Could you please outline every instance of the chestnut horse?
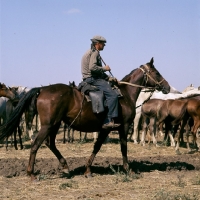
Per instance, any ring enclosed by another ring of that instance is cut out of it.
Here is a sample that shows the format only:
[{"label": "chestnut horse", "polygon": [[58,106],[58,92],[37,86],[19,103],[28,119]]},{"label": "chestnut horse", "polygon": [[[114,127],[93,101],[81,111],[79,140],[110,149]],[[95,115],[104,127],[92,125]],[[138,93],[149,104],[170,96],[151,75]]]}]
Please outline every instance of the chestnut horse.
[{"label": "chestnut horse", "polygon": [[0,97],[6,97],[12,100],[15,98],[15,94],[12,92],[10,88],[7,88],[5,84],[1,83],[0,84]]},{"label": "chestnut horse", "polygon": [[[105,130],[101,128],[106,115],[106,111],[95,115],[92,110],[92,104],[86,100],[85,96],[79,91],[77,89],[64,84],[54,84],[49,86],[34,88],[29,91],[25,96],[24,95],[15,109],[10,119],[5,126],[0,126],[0,140],[12,133],[13,128],[15,128],[19,122],[19,120],[24,110],[32,99],[37,95],[36,104],[41,122],[41,128],[32,143],[28,165],[27,169],[27,173],[31,176],[31,180],[35,180],[34,167],[36,155],[39,148],[45,140],[46,144],[58,159],[63,168],[63,171],[69,173],[69,168],[65,159],[61,154],[56,147],[55,142],[56,135],[62,121],[76,130],[86,132],[94,132],[99,131],[98,139],[94,145],[93,150],[91,155],[86,163],[85,177],[91,177],[91,166],[96,155],[99,151],[104,141],[111,130]],[[119,136],[123,161],[123,168],[127,173],[129,170],[127,151],[127,136],[129,127],[135,116],[135,107],[136,101],[140,92],[143,87],[152,87],[164,93],[169,93],[170,87],[168,83],[157,70],[154,66],[154,62],[153,58],[149,62],[132,71],[119,82],[119,88],[123,96],[123,97],[119,99],[119,110],[118,121],[115,123],[121,123],[121,126],[117,127],[119,134]]]},{"label": "chestnut horse", "polygon": [[[160,100],[162,99],[152,99],[145,103],[142,108],[142,111],[144,118],[148,116],[150,119],[149,129],[151,134],[154,130],[154,134],[155,133],[159,125],[164,122],[165,124],[165,137],[166,135],[170,136],[172,146],[175,146],[174,140],[171,133],[172,132],[176,133],[177,126],[180,124],[180,129],[178,132],[177,142],[176,147],[175,149],[177,154],[180,154],[179,149],[180,144],[180,140],[181,138],[183,142],[183,135],[184,129],[191,117],[194,122],[194,124],[191,130],[192,135],[194,136],[194,140],[195,144],[197,144],[199,148],[199,143],[198,145],[197,142],[196,132],[200,125],[200,102],[199,100],[200,96],[198,95],[192,95],[184,98],[174,99]],[[186,130],[187,136],[187,147],[190,153],[191,150],[189,146],[188,134],[188,130]],[[146,124],[144,122],[143,128],[146,128]]]}]

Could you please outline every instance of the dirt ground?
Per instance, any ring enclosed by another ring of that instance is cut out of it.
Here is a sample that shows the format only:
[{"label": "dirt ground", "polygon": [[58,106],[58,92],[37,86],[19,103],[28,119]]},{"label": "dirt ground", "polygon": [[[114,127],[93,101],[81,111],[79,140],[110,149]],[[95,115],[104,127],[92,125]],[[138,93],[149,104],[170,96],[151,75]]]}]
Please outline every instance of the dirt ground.
[{"label": "dirt ground", "polygon": [[79,143],[79,133],[75,132],[75,142],[63,144],[62,141],[63,133],[57,135],[57,146],[61,153],[66,158],[71,171],[71,177],[66,177],[61,173],[61,169],[57,160],[50,150],[43,144],[37,154],[35,168],[36,173],[37,171],[39,181],[35,182],[31,182],[29,177],[26,174],[26,169],[28,162],[30,150],[30,141],[24,142],[25,148],[22,150],[16,150],[10,145],[7,152],[4,146],[0,143],[0,184],[1,186],[0,199],[27,200],[53,200],[66,199],[73,200],[77,199],[92,200],[127,200],[135,199],[142,200],[155,199],[164,200],[175,199],[179,200],[200,199],[200,153],[196,151],[188,155],[186,147],[180,147],[181,155],[176,155],[174,148],[165,146],[155,147],[153,144],[144,146],[138,145],[128,142],[128,155],[130,167],[136,173],[129,175],[124,174],[122,170],[122,159],[118,137],[118,134],[110,134],[110,141],[102,146],[93,163],[92,168],[93,178],[85,178],[83,174],[85,169],[84,166],[92,151],[93,147],[92,133],[88,134],[88,141],[85,143]]}]

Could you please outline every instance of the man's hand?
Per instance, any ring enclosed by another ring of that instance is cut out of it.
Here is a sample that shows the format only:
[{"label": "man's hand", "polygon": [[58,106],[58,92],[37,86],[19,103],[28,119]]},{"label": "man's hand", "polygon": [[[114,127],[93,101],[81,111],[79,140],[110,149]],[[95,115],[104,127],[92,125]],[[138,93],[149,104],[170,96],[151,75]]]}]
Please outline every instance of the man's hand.
[{"label": "man's hand", "polygon": [[114,77],[109,77],[108,81],[110,82],[114,82],[118,83],[118,80]]},{"label": "man's hand", "polygon": [[103,67],[105,71],[110,71],[112,69],[108,66],[110,65],[107,65]]}]

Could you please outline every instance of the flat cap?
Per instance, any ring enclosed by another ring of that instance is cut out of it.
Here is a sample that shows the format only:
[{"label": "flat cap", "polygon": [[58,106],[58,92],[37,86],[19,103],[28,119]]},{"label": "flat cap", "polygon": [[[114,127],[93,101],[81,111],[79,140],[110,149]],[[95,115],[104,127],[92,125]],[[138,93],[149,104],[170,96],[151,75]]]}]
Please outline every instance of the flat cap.
[{"label": "flat cap", "polygon": [[107,42],[105,38],[101,36],[97,35],[95,36],[90,40],[93,42],[102,42],[106,43]]}]

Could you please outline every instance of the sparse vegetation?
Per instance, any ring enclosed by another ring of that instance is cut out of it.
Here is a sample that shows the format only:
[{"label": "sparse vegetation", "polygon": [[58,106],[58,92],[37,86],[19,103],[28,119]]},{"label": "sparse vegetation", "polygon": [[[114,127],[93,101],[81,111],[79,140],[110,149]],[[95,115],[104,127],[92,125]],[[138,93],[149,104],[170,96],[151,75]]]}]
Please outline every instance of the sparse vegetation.
[{"label": "sparse vegetation", "polygon": [[57,135],[57,148],[66,159],[72,174],[69,176],[63,176],[59,163],[53,153],[43,144],[37,153],[35,169],[39,181],[31,183],[30,178],[26,176],[26,169],[28,162],[30,151],[30,141],[24,141],[25,150],[16,150],[9,146],[8,151],[0,143],[0,183],[2,187],[0,196],[0,200],[9,199],[19,200],[23,199],[42,200],[50,199],[91,200],[180,200],[195,200],[200,199],[200,174],[198,170],[200,167],[199,156],[198,152],[188,155],[185,147],[180,147],[181,155],[175,155],[174,149],[169,147],[155,147],[152,143],[149,150],[148,146],[135,145],[129,141],[128,146],[128,154],[130,165],[130,171],[126,174],[122,169],[122,157],[120,148],[120,144],[117,143],[118,135],[114,133],[110,135],[111,142],[104,144],[94,160],[91,170],[93,174],[93,178],[84,178],[85,165],[93,149],[92,134],[87,135],[90,142],[83,143],[79,143],[79,133],[75,131],[75,140],[73,144],[69,143],[63,144],[62,142],[63,132]]}]

